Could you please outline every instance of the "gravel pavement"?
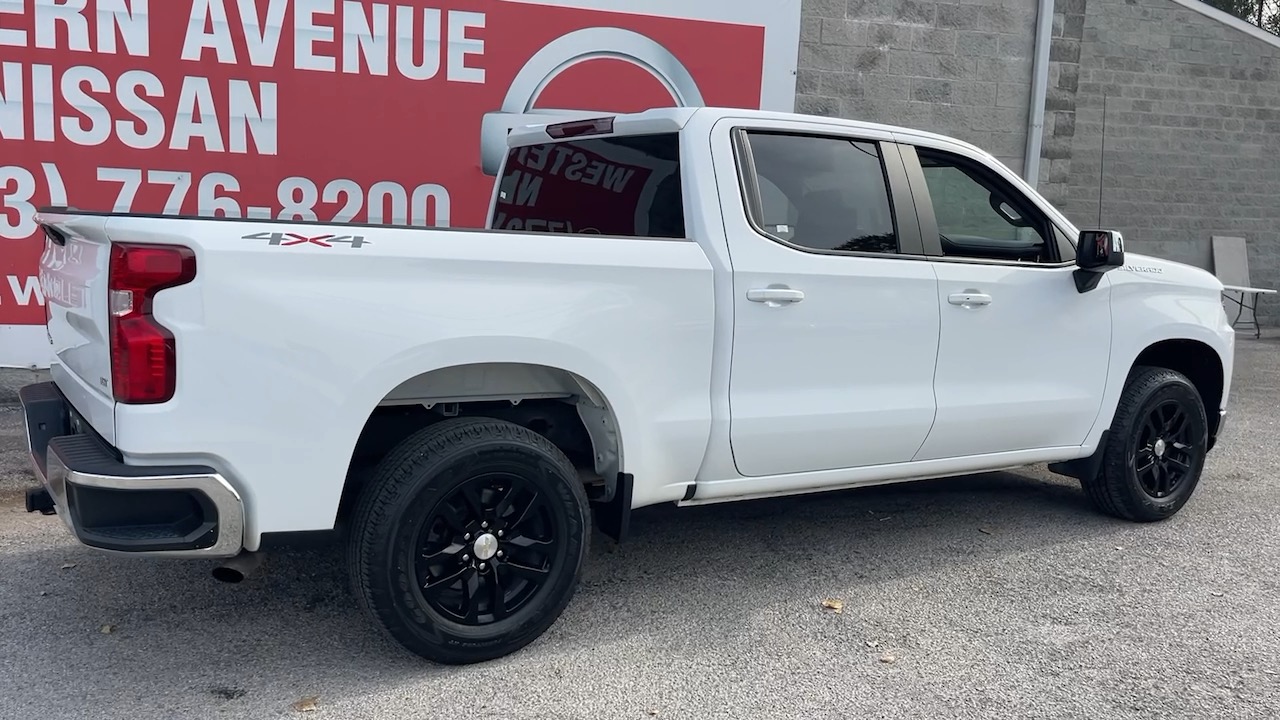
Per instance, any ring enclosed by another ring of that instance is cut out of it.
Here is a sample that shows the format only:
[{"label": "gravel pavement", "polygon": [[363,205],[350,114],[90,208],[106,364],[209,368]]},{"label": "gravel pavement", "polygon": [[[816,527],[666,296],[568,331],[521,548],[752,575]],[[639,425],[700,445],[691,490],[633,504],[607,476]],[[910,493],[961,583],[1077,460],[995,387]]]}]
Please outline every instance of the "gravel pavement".
[{"label": "gravel pavement", "polygon": [[[633,539],[617,549],[598,535],[583,586],[561,620],[541,640],[513,656],[479,666],[445,668],[424,664],[381,640],[354,607],[338,557],[322,550],[270,558],[264,573],[236,586],[216,583],[207,561],[159,561],[101,555],[72,543],[58,519],[23,513],[18,487],[27,479],[16,409],[0,409],[0,718],[540,718],[1152,718],[1274,718],[1280,715],[1280,450],[1280,341],[1241,338],[1230,428],[1192,502],[1174,519],[1145,527],[1107,519],[1089,510],[1077,485],[1040,468],[883,488],[687,509],[651,508],[636,513]],[[843,601],[839,614],[821,606],[826,597]]]},{"label": "gravel pavement", "polygon": [[32,370],[16,368],[0,368],[0,405],[16,403],[18,390],[23,386],[30,383],[47,381],[49,377],[48,370]]}]

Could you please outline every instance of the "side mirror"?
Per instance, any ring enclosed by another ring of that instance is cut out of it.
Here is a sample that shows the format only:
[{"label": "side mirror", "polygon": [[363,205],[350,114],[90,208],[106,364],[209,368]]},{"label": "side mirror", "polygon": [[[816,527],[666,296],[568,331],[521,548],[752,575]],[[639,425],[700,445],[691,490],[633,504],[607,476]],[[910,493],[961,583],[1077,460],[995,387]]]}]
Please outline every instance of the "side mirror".
[{"label": "side mirror", "polygon": [[1098,284],[1102,274],[1110,270],[1124,265],[1124,243],[1122,233],[1114,230],[1082,230],[1079,235],[1076,250],[1076,261],[1077,269],[1074,274],[1078,292],[1083,293],[1093,289]]},{"label": "side mirror", "polygon": [[1081,269],[1104,272],[1114,267],[1124,266],[1124,245],[1121,233],[1113,230],[1085,230],[1080,232],[1077,245],[1076,264]]}]

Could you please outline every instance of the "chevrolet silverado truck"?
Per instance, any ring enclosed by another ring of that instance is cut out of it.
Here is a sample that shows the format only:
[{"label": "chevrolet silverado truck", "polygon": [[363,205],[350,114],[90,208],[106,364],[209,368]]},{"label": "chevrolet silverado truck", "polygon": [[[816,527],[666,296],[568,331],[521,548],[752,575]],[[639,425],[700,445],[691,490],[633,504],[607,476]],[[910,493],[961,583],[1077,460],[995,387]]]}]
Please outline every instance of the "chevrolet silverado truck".
[{"label": "chevrolet silverado truck", "polygon": [[971,144],[913,129],[802,115],[722,108],[669,108],[520,127],[511,133],[483,229],[411,228],[306,220],[173,217],[45,208],[37,218],[48,239],[39,278],[47,300],[53,379],[20,392],[39,486],[28,493],[28,510],[58,515],[80,543],[106,552],[215,560],[215,578],[240,581],[266,552],[329,536],[345,550],[354,595],[374,624],[411,653],[442,664],[473,663],[514,653],[547,631],[572,599],[593,532],[621,543],[633,510],[665,502],[685,506],[825,491],[1042,464],[1077,480],[1097,511],[1136,523],[1168,519],[1188,502],[1223,426],[1232,375],[1234,339],[1214,276],[1197,268],[1128,253],[1119,230],[1078,228],[1005,165]]}]

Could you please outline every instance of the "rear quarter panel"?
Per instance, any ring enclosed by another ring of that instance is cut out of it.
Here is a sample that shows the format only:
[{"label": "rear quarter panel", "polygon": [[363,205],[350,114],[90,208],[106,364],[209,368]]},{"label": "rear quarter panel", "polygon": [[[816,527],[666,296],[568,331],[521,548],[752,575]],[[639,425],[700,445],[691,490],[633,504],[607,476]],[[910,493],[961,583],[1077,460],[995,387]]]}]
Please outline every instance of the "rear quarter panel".
[{"label": "rear quarter panel", "polygon": [[[545,365],[573,372],[596,385],[613,407],[621,434],[623,471],[636,474],[635,505],[676,498],[696,472],[706,447],[711,410],[709,392],[713,330],[712,266],[693,242],[487,232],[114,217],[106,223],[111,239],[185,243],[197,251],[197,281],[157,296],[156,318],[174,332],[178,345],[178,386],[175,400],[160,406],[117,406],[117,445],[131,462],[148,465],[197,458],[222,470],[246,498],[251,545],[260,532],[324,529],[332,526],[354,445],[366,419],[384,396],[404,380],[440,368],[483,362],[515,362]],[[363,237],[364,245],[272,244],[263,232]]]}]

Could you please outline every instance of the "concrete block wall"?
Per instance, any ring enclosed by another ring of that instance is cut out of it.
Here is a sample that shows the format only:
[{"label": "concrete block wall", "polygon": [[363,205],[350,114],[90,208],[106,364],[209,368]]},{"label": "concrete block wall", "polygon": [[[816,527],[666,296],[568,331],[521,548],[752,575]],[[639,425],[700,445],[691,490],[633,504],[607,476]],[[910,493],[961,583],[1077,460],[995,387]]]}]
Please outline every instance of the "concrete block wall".
[{"label": "concrete block wall", "polygon": [[947,134],[982,146],[1021,174],[1026,141],[1036,6],[1034,0],[805,0],[802,9],[802,28],[797,77],[797,111],[808,113],[904,125]]},{"label": "concrete block wall", "polygon": [[[1082,226],[1099,223],[1100,172],[1105,168],[1101,223],[1122,229],[1133,250],[1211,269],[1210,236],[1217,234],[1247,237],[1254,285],[1280,287],[1280,46],[1171,0],[1056,0],[1038,187]],[[804,0],[797,77],[797,111],[904,125],[945,133],[983,146],[1021,174],[1028,122],[1036,0]],[[1280,301],[1272,297],[1260,302],[1259,317],[1264,324],[1280,325]],[[1105,167],[1103,158],[1102,113],[1104,94],[1107,108]]]},{"label": "concrete block wall", "polygon": [[[1272,43],[1170,0],[1057,0],[1062,36],[1056,40],[1048,106],[1054,122],[1046,123],[1040,188],[1080,225],[1098,224],[1100,173],[1104,180],[1100,223],[1123,231],[1131,249],[1211,269],[1210,236],[1235,235],[1248,239],[1253,284],[1280,289],[1280,37]],[[1280,320],[1280,302],[1271,297],[1260,301],[1259,320],[1273,326]],[[1106,101],[1106,140],[1103,154],[1103,97]]]}]

